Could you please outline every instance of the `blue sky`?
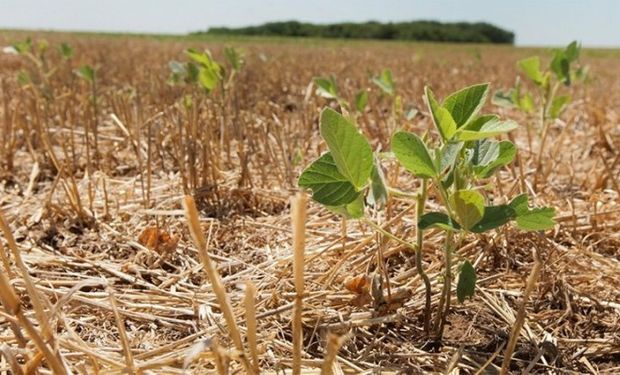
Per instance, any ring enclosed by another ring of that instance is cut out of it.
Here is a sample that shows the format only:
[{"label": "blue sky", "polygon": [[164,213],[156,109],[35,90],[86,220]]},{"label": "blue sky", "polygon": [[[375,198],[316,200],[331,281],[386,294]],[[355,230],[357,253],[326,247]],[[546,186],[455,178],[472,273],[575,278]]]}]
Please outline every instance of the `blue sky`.
[{"label": "blue sky", "polygon": [[182,33],[206,29],[210,26],[242,26],[280,20],[295,20],[323,23],[346,21],[398,21],[422,19],[433,19],[443,21],[487,21],[515,32],[518,45],[563,45],[574,39],[580,40],[586,46],[620,47],[620,1],[612,0],[515,0],[511,1],[493,0],[315,0],[308,1],[276,0],[113,0],[0,0],[0,28],[13,28],[127,32]]}]

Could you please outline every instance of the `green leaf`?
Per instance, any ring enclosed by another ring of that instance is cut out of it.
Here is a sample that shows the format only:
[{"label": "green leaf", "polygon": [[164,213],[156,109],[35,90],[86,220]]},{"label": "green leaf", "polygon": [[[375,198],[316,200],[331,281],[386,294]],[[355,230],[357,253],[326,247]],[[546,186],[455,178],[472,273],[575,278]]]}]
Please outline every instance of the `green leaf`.
[{"label": "green leaf", "polygon": [[196,64],[192,62],[187,62],[186,65],[186,74],[185,79],[186,83],[194,83],[198,82],[200,71],[200,70]]},{"label": "green leaf", "polygon": [[482,115],[470,122],[467,126],[463,127],[460,131],[470,130],[471,131],[480,131],[483,125],[487,124],[488,122],[495,121],[499,120],[499,116],[492,114],[488,114],[490,115]]},{"label": "green leaf", "polygon": [[49,45],[48,41],[44,39],[40,39],[37,43],[37,50],[39,57],[43,58],[43,56],[47,50],[49,46]]},{"label": "green leaf", "polygon": [[450,188],[454,182],[455,178],[455,169],[453,168],[451,169],[450,169],[446,176],[442,179],[441,183],[444,189],[446,189],[446,190]]},{"label": "green leaf", "polygon": [[482,219],[471,228],[470,231],[476,233],[482,233],[492,229],[494,229],[504,225],[516,217],[516,213],[514,209],[508,205],[500,205],[498,206],[486,206],[484,212]]},{"label": "green leaf", "polygon": [[197,80],[201,87],[208,93],[212,92],[215,89],[222,79],[222,66],[213,59],[209,51],[201,53],[193,49],[187,49],[186,53],[192,60],[198,64],[198,71]]},{"label": "green leaf", "polygon": [[548,114],[550,118],[554,119],[558,118],[561,113],[565,107],[570,101],[571,100],[570,96],[558,96],[553,99],[549,108]]},{"label": "green leaf", "polygon": [[556,76],[559,81],[565,83],[566,85],[570,85],[570,63],[563,50],[556,50],[553,58],[550,64],[550,69]]},{"label": "green leaf", "polygon": [[503,141],[499,142],[491,140],[483,140],[477,142],[477,147],[475,148],[474,165],[474,171],[479,178],[489,178],[496,169],[508,164],[513,160],[516,155],[517,150],[515,145],[509,141]]},{"label": "green leaf", "polygon": [[338,206],[348,204],[354,201],[360,194],[355,189],[353,185],[339,172],[333,159],[330,153],[325,153],[304,170],[297,183],[300,187],[312,190],[312,198],[316,201],[324,205],[333,206]]},{"label": "green leaf", "polygon": [[69,44],[65,43],[61,43],[59,49],[63,58],[66,60],[70,59],[73,55],[74,51],[72,47]]},{"label": "green leaf", "polygon": [[316,94],[322,97],[329,99],[338,99],[339,97],[337,88],[335,80],[333,77],[326,78],[322,77],[316,77],[313,81],[317,87]]},{"label": "green leaf", "polygon": [[225,47],[224,52],[225,56],[229,63],[231,67],[234,71],[239,71],[244,63],[243,58],[243,54],[239,51],[233,47]]},{"label": "green leaf", "polygon": [[423,178],[435,178],[438,174],[427,148],[423,141],[414,133],[400,131],[394,134],[392,138],[392,149],[396,157],[399,161],[408,171],[416,176]]},{"label": "green leaf", "polygon": [[388,195],[387,187],[386,187],[384,174],[382,169],[377,158],[375,158],[371,175],[371,193],[368,197],[369,203],[375,206],[379,207],[383,207],[387,203]]},{"label": "green leaf", "polygon": [[447,214],[439,212],[432,212],[424,214],[420,218],[418,223],[418,227],[421,231],[431,227],[435,227],[444,230],[448,230],[453,231],[460,230],[460,225],[451,219]]},{"label": "green leaf", "polygon": [[92,83],[95,79],[95,70],[89,65],[84,65],[80,67],[79,67],[76,73],[78,76],[86,80],[87,81]]},{"label": "green leaf", "polygon": [[212,66],[214,63],[213,59],[208,51],[206,51],[202,53],[197,51],[197,50],[190,48],[185,51],[186,54],[194,61],[204,66]]},{"label": "green leaf", "polygon": [[575,80],[583,82],[587,80],[588,78],[589,70],[589,66],[585,65],[587,66],[581,66],[577,69],[574,71],[573,78]]},{"label": "green leaf", "polygon": [[528,198],[527,194],[520,194],[512,200],[509,204],[509,206],[515,210],[516,215],[520,215],[525,214],[529,210],[528,205]]},{"label": "green leaf", "polygon": [[528,231],[532,231],[545,230],[553,228],[556,223],[554,220],[555,212],[554,208],[547,207],[542,208],[537,208],[529,210],[526,213],[520,214],[516,217],[516,223],[518,228],[522,230]]},{"label": "green leaf", "polygon": [[441,157],[440,162],[439,171],[442,172],[447,168],[454,164],[460,152],[464,145],[464,142],[449,142],[444,145],[441,151]]},{"label": "green leaf", "polygon": [[475,270],[471,263],[467,259],[460,268],[459,277],[456,290],[459,303],[463,303],[467,297],[473,297],[475,289],[477,278]]},{"label": "green leaf", "polygon": [[384,69],[381,73],[379,77],[373,77],[372,82],[377,86],[385,93],[391,96],[393,96],[395,92],[395,87],[392,75],[392,72],[388,69]]},{"label": "green leaf", "polygon": [[216,89],[219,83],[221,78],[217,72],[211,69],[203,67],[199,67],[198,81],[203,88],[209,93]]},{"label": "green leaf", "polygon": [[472,165],[476,167],[482,167],[488,165],[494,161],[499,157],[499,142],[494,140],[486,139],[474,141],[473,154],[471,160]]},{"label": "green leaf", "polygon": [[459,223],[464,229],[468,230],[471,228],[483,218],[485,208],[484,203],[484,197],[478,192],[474,190],[458,190],[449,197],[450,203],[456,213]]},{"label": "green leaf", "polygon": [[538,56],[531,56],[533,57],[526,58],[518,61],[517,63],[519,67],[528,78],[538,85],[542,84],[544,79],[543,74],[540,69],[540,60]]},{"label": "green leaf", "polygon": [[448,96],[443,103],[443,107],[447,109],[456,123],[457,129],[467,124],[478,114],[485,102],[489,91],[489,83],[484,83],[467,87],[456,92]]},{"label": "green leaf", "polygon": [[569,62],[572,62],[578,59],[580,54],[581,47],[582,46],[576,42],[578,41],[573,41],[566,47],[565,51],[565,55]]},{"label": "green leaf", "polygon": [[339,206],[326,206],[329,210],[335,213],[343,216],[349,219],[358,219],[364,217],[364,202],[363,195],[359,194],[359,196],[351,203]]},{"label": "green leaf", "polygon": [[368,102],[368,92],[365,90],[360,90],[356,95],[355,99],[355,103],[357,111],[360,112],[364,112]]},{"label": "green leaf", "polygon": [[371,147],[366,139],[350,121],[337,112],[330,108],[327,108],[322,111],[320,119],[320,130],[321,136],[325,139],[339,172],[351,182],[358,191],[367,185],[373,165],[373,156]]},{"label": "green leaf", "polygon": [[434,113],[434,117],[437,122],[437,127],[442,129],[442,134],[445,142],[453,138],[457,128],[457,125],[448,110],[442,107],[437,107]]},{"label": "green leaf", "polygon": [[521,110],[527,113],[530,113],[534,111],[535,105],[534,101],[530,93],[529,92],[522,95],[524,96],[519,99],[519,105],[518,105]]},{"label": "green leaf", "polygon": [[460,130],[456,133],[455,138],[462,141],[469,141],[492,137],[495,136],[512,131],[518,127],[517,123],[511,120],[501,121],[496,118],[492,118],[491,120],[483,124],[478,131],[465,129],[466,130]]},{"label": "green leaf", "polygon": [[553,208],[548,207],[529,209],[528,204],[528,198],[526,194],[521,194],[513,199],[508,205],[513,208],[516,214],[516,224],[519,229],[527,231],[534,231],[551,229],[556,224],[554,220],[555,212]]},{"label": "green leaf", "polygon": [[13,44],[12,45],[12,46],[17,53],[22,54],[29,52],[31,52],[32,48],[32,42],[30,38],[28,38],[24,41],[20,41]]},{"label": "green leaf", "polygon": [[434,124],[444,141],[451,139],[456,131],[457,125],[449,111],[441,106],[434,97],[430,87],[426,86],[425,89],[425,95],[427,99],[427,104],[433,119]]},{"label": "green leaf", "polygon": [[514,89],[509,89],[511,90],[503,91],[499,90],[495,92],[494,96],[492,97],[491,102],[494,105],[506,108],[514,108],[517,104],[514,100]]}]

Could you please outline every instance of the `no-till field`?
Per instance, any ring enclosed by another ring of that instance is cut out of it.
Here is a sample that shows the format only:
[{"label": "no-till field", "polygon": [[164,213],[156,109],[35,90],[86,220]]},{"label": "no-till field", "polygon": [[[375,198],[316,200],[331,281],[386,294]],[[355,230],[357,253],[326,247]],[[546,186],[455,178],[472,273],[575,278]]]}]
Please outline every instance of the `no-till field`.
[{"label": "no-till field", "polygon": [[[33,65],[23,56],[0,54],[0,209],[12,233],[2,233],[2,271],[20,299],[20,311],[0,308],[0,371],[49,374],[52,367],[35,339],[34,330],[54,357],[73,373],[216,373],[216,362],[230,362],[230,373],[245,373],[228,335],[227,326],[188,230],[181,199],[186,193],[195,196],[209,251],[229,294],[242,337],[246,337],[245,285],[250,281],[256,286],[257,349],[263,372],[289,373],[292,361],[293,261],[290,203],[301,169],[325,150],[318,133],[319,110],[334,103],[314,95],[312,77],[334,75],[342,95],[351,100],[359,89],[368,88],[371,101],[357,123],[376,149],[389,150],[390,133],[397,128],[422,133],[432,127],[422,99],[424,85],[431,85],[439,97],[471,84],[490,81],[494,90],[511,86],[517,73],[514,61],[532,54],[549,55],[546,49],[392,43],[245,40],[200,42],[185,40],[43,34],[50,44],[46,70],[55,69],[44,88],[20,87],[15,76]],[[426,339],[422,328],[423,288],[407,248],[376,236],[370,227],[338,217],[309,201],[306,229],[306,293],[303,300],[303,373],[320,373],[330,333],[347,336],[334,364],[334,373],[497,373],[536,253],[544,260],[541,275],[526,306],[526,320],[513,357],[511,373],[620,373],[620,106],[620,54],[615,51],[584,50],[582,62],[591,66],[591,81],[567,90],[574,102],[551,127],[542,170],[536,170],[537,136],[530,153],[525,125],[537,121],[516,111],[485,107],[523,125],[513,135],[520,149],[520,160],[489,181],[490,194],[501,200],[527,190],[536,204],[556,207],[558,226],[544,233],[522,233],[511,227],[481,235],[469,235],[455,256],[474,262],[479,280],[474,298],[460,305],[454,299],[443,341]],[[225,98],[217,91],[209,97],[196,88],[168,85],[169,60],[185,60],[184,48],[207,48],[221,61],[226,43],[244,50],[246,63]],[[376,274],[379,253],[388,272],[390,292],[399,302],[390,309],[375,311],[372,302],[363,303],[343,284],[348,277]],[[414,208],[409,201],[392,198],[389,212],[371,212],[386,229],[407,239],[415,238]],[[391,118],[391,104],[368,79],[390,67],[405,107],[420,110],[412,120]],[[427,231],[423,262],[432,280],[436,306],[442,278],[441,232]],[[387,179],[396,187],[414,193],[420,182],[391,163],[385,163]],[[84,64],[97,66],[95,111],[90,86],[71,71]],[[54,49],[63,40],[75,47],[75,56],[65,63]],[[1,45],[27,37],[26,33],[1,32]],[[30,331],[23,318],[33,323]]]}]

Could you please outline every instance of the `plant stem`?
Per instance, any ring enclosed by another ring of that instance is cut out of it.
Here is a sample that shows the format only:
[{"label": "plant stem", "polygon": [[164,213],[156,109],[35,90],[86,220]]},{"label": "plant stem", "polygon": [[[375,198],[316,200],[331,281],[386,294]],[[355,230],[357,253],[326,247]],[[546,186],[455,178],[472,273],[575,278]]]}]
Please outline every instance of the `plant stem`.
[{"label": "plant stem", "polygon": [[[423,234],[423,230],[416,226],[416,243],[415,262],[417,271],[424,283],[425,287],[425,299],[424,322],[424,330],[427,335],[430,332],[431,310],[431,295],[432,293],[430,280],[424,270],[422,264]],[[416,223],[418,223],[424,212],[425,203],[427,198],[427,180],[423,178],[420,190],[421,190],[417,197],[416,218]]]},{"label": "plant stem", "polygon": [[365,218],[361,220],[373,228],[373,229],[387,237],[401,244],[410,248],[411,249],[416,250],[416,246],[410,243],[409,242],[398,237],[384,229],[380,226],[371,220],[366,218]]},{"label": "plant stem", "polygon": [[[540,120],[540,126],[542,130],[541,136],[541,140],[537,157],[537,172],[542,168],[542,160],[543,152],[545,148],[546,142],[548,135],[549,123],[547,120],[547,113],[552,102],[556,94],[559,87],[559,82],[556,82],[551,90],[543,98],[541,107]],[[534,188],[537,189],[539,175],[542,173],[536,173],[534,181]]]},{"label": "plant stem", "polygon": [[436,318],[435,325],[437,338],[442,338],[446,319],[450,309],[450,298],[452,278],[452,273],[451,271],[452,261],[453,239],[454,233],[451,231],[446,231],[446,236],[444,246],[445,270],[444,283],[438,309],[438,314]]},{"label": "plant stem", "polygon": [[[371,220],[366,218],[362,221],[370,226],[371,226],[374,230],[391,239],[415,251],[416,268],[425,286],[425,296],[424,327],[426,333],[430,332],[431,291],[431,285],[429,277],[425,272],[422,266],[422,254],[423,232],[418,229],[417,232],[417,243],[414,245],[389,232]],[[418,204],[417,213],[418,219],[422,215],[427,193],[427,187],[426,180],[424,180],[422,186],[421,193],[418,197]]]},{"label": "plant stem", "polygon": [[[414,199],[417,201],[419,198],[419,192],[418,194],[410,193],[397,189],[398,188],[387,187],[389,193],[394,196],[399,198]],[[425,179],[423,183],[423,184],[427,184],[426,183]]]},{"label": "plant stem", "polygon": [[98,146],[98,116],[97,93],[97,88],[96,81],[94,78],[91,84],[92,94],[91,92],[92,97],[93,125],[94,147],[94,153],[95,165],[98,170],[99,168],[99,162],[100,156]]},{"label": "plant stem", "polygon": [[447,211],[448,211],[448,215],[452,218],[456,217],[453,210],[449,200],[448,197],[448,193],[444,187],[439,179],[435,179],[434,183],[436,187],[440,194],[442,200]]}]

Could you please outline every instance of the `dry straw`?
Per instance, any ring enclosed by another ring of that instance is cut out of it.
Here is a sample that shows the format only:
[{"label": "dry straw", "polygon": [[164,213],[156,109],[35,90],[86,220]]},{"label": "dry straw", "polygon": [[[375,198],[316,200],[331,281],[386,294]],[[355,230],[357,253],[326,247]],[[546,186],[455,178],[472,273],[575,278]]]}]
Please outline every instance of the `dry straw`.
[{"label": "dry straw", "polygon": [[519,307],[516,319],[511,331],[510,338],[505,351],[502,365],[501,374],[503,375],[508,373],[512,358],[513,353],[527,314],[526,309],[527,303],[539,277],[542,264],[536,253],[534,256],[536,260],[527,280],[523,298]]},{"label": "dry straw", "polygon": [[[204,236],[200,225],[198,213],[194,200],[191,196],[185,196],[183,203],[187,221],[191,235],[197,247],[199,255],[216,297],[227,324],[229,332],[229,336],[235,347],[241,354],[241,361],[246,371],[251,374],[255,373],[246,356],[240,332],[236,322],[229,297],[218,273],[208,253],[208,242]],[[211,235],[211,227],[209,233]]]},{"label": "dry straw", "polygon": [[255,285],[251,282],[246,282],[245,307],[245,311],[247,330],[247,342],[252,361],[252,367],[256,374],[260,372],[258,354],[257,325],[255,303],[257,290]]},{"label": "dry straw", "polygon": [[[0,211],[0,227],[17,263],[27,288],[29,298],[32,303],[39,321],[42,332],[37,331],[33,323],[25,315],[18,297],[12,285],[4,272],[0,272],[0,301],[8,313],[16,317],[19,323],[26,331],[44,357],[55,374],[65,374],[67,372],[60,358],[54,352],[53,347],[52,335],[47,322],[47,317],[43,309],[43,304],[39,298],[34,285],[22,260],[16,243],[8,225]],[[8,255],[3,253],[3,259],[7,259]],[[4,247],[0,251],[4,252]]]},{"label": "dry straw", "polygon": [[304,285],[304,261],[305,239],[306,205],[307,198],[303,192],[299,192],[292,200],[291,205],[291,210],[293,230],[293,246],[294,256],[293,261],[295,293],[295,301],[293,313],[292,329],[293,333],[293,374],[297,375],[301,373],[301,357],[303,337],[302,317]]}]

